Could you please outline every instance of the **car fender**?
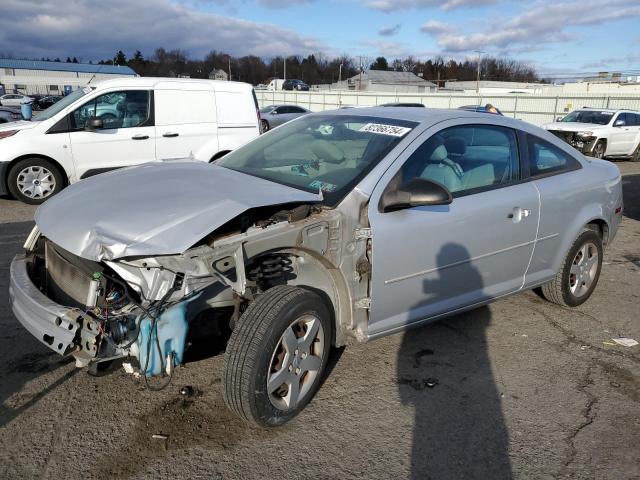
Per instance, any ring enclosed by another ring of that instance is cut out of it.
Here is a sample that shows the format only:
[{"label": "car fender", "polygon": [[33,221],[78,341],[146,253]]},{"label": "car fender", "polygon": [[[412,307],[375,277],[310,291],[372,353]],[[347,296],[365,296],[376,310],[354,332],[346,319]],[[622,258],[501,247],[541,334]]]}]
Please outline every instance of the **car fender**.
[{"label": "car fender", "polygon": [[571,224],[567,226],[560,244],[551,263],[554,272],[559,272],[562,267],[566,255],[577,238],[589,223],[598,222],[603,222],[607,225],[607,230],[611,232],[611,222],[607,220],[610,216],[608,211],[603,206],[596,203],[591,203],[583,207],[576,215]]}]

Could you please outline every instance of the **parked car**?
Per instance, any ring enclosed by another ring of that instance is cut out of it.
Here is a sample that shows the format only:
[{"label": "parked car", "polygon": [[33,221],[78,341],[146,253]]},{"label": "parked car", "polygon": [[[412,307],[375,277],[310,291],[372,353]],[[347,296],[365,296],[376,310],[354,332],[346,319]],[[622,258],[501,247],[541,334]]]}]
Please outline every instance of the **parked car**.
[{"label": "parked car", "polygon": [[21,112],[19,108],[9,107],[0,107],[0,124],[19,121],[23,119]]},{"label": "parked car", "polygon": [[569,144],[584,154],[598,158],[622,158],[640,162],[640,113],[632,110],[599,109],[595,108],[583,108],[574,111],[556,122],[543,125],[544,128]]},{"label": "parked car", "polygon": [[458,107],[459,109],[469,111],[483,113],[488,113],[492,114],[503,115],[501,111],[496,107],[490,104],[485,105],[470,105]]},{"label": "parked car", "polygon": [[417,103],[398,102],[394,103],[387,103],[379,105],[379,106],[384,107],[409,107],[426,108],[424,104],[420,103]]},{"label": "parked car", "polygon": [[98,365],[117,357],[138,358],[132,367],[146,376],[165,375],[155,386],[171,381],[171,371],[182,362],[193,319],[231,333],[226,348],[222,380],[225,402],[234,413],[252,425],[281,425],[296,416],[318,391],[332,347],[368,341],[486,304],[508,295],[537,287],[549,301],[568,307],[580,306],[592,295],[600,274],[604,249],[613,241],[622,218],[621,175],[615,164],[585,157],[546,131],[530,124],[501,116],[432,109],[363,108],[311,114],[279,127],[209,165],[201,162],[165,162],[126,169],[78,182],[43,204],[36,213],[36,226],[10,267],[10,300],[16,317],[37,339],[57,353],[75,357],[78,365]]},{"label": "parked car", "polygon": [[12,94],[11,93],[0,96],[0,106],[20,106],[21,104],[30,102],[34,99],[26,95],[20,94]]},{"label": "parked car", "polygon": [[259,135],[259,116],[257,100],[251,86],[244,83],[205,80],[149,78],[136,78],[110,80],[75,91],[36,116],[32,122],[21,122],[0,126],[0,194],[10,193],[23,202],[37,204],[54,195],[67,185],[96,174],[123,167],[154,161],[191,156],[205,162],[216,159]]},{"label": "parked car", "polygon": [[310,87],[304,81],[293,79],[285,80],[282,84],[282,90],[287,90],[308,91]]},{"label": "parked car", "polygon": [[294,105],[271,105],[266,107],[265,107],[260,110],[261,118],[262,131],[265,132],[272,128],[276,127],[301,116],[310,113],[310,111],[302,107]]},{"label": "parked car", "polygon": [[48,108],[63,98],[62,96],[51,95],[49,96],[45,96],[34,100],[34,109],[44,110]]}]

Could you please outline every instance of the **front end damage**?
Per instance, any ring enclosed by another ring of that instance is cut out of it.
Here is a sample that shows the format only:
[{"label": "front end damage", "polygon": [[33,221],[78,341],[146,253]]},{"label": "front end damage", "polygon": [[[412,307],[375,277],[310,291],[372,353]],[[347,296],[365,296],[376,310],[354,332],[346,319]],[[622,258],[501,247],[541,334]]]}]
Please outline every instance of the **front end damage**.
[{"label": "front end damage", "polygon": [[192,321],[205,313],[218,322],[226,322],[231,329],[250,301],[267,289],[279,284],[301,285],[317,290],[331,303],[336,317],[336,345],[344,344],[348,335],[363,339],[366,326],[366,312],[353,307],[358,297],[368,297],[368,277],[357,273],[366,259],[367,239],[351,239],[343,249],[342,227],[357,229],[357,219],[346,218],[338,211],[307,205],[295,205],[288,209],[250,211],[224,225],[181,254],[150,257],[129,257],[116,259],[88,260],[63,249],[35,229],[25,244],[25,253],[16,257],[11,266],[10,298],[15,315],[27,330],[43,343],[61,355],[73,355],[78,366],[86,366],[125,357],[145,376],[168,374],[183,361]]},{"label": "front end damage", "polygon": [[548,131],[570,145],[583,154],[587,155],[591,154],[598,138],[592,131],[577,131],[557,130],[549,129]]}]

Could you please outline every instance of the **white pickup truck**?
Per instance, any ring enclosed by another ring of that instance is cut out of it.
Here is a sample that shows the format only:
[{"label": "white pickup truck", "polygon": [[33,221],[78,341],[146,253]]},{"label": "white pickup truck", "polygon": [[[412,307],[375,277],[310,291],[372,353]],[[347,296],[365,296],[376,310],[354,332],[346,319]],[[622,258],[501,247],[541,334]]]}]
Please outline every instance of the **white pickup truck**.
[{"label": "white pickup truck", "polygon": [[541,126],[568,143],[586,155],[598,158],[625,158],[635,161],[640,161],[640,112],[629,110],[583,108],[572,112],[557,122],[546,124]]}]

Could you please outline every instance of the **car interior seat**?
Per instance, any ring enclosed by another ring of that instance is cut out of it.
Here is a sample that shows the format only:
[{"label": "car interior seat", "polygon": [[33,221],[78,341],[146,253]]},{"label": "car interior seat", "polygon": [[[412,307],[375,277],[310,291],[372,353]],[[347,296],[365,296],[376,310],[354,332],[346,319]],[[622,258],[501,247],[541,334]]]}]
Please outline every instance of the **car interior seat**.
[{"label": "car interior seat", "polygon": [[427,164],[420,175],[421,178],[438,182],[445,186],[452,192],[459,191],[463,185],[462,180],[464,173],[460,165],[449,158],[447,149],[443,142],[437,142],[428,158]]}]

